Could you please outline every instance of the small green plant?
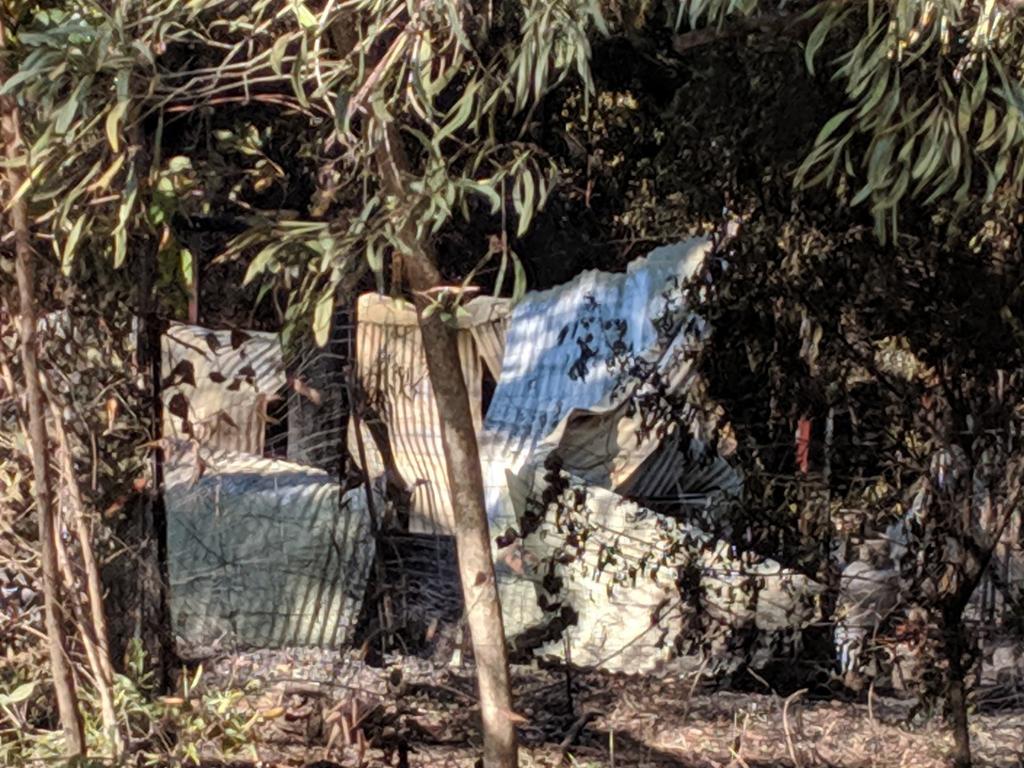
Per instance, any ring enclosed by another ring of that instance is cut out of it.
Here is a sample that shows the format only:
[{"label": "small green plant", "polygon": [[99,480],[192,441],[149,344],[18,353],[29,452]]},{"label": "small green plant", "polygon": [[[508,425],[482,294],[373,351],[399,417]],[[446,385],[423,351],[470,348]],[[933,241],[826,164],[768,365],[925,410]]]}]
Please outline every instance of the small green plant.
[{"label": "small green plant", "polygon": [[[257,687],[219,689],[204,685],[202,667],[182,676],[179,689],[169,695],[158,695],[140,643],[133,642],[126,653],[124,674],[115,675],[114,698],[119,728],[128,753],[141,756],[144,764],[164,768],[186,768],[199,765],[203,757],[228,760],[246,757],[257,759],[255,727],[264,717],[247,703]],[[60,732],[52,729],[54,721],[45,681],[31,676],[27,670],[15,669],[0,682],[0,765],[50,765],[62,758],[62,740]],[[80,707],[84,719],[89,755],[110,756],[109,736],[103,730],[98,696],[91,686],[82,685]],[[94,757],[88,765],[119,765],[111,758],[98,759]]]},{"label": "small green plant", "polygon": [[159,717],[152,731],[154,748],[145,752],[146,764],[173,767],[199,765],[202,754],[214,755],[219,759],[233,759],[245,756],[257,759],[254,729],[263,716],[246,705],[246,696],[256,691],[253,684],[244,689],[210,689],[202,686],[203,669],[200,665],[191,677],[186,674],[182,675],[181,689],[177,695],[161,697],[156,700]]},{"label": "small green plant", "polygon": [[45,697],[47,682],[38,676],[39,667],[33,654],[25,653],[15,662],[9,662],[3,665],[3,676],[0,680],[0,765],[31,765],[33,760],[57,758],[62,752],[62,742],[59,732],[48,730],[40,724],[47,722],[48,708]]}]

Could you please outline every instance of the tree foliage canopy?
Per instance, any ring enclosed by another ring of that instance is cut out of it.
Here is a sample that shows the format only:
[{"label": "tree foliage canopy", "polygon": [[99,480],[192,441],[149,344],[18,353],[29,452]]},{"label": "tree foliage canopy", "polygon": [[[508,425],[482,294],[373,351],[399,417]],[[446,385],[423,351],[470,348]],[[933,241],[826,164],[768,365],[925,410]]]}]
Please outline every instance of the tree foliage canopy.
[{"label": "tree foliage canopy", "polygon": [[[246,282],[262,276],[297,293],[289,317],[313,317],[322,336],[326,307],[361,253],[378,274],[395,244],[395,208],[414,220],[419,234],[431,237],[453,226],[453,216],[500,215],[513,239],[525,235],[564,172],[547,130],[583,125],[592,144],[598,133],[593,46],[628,39],[631,51],[670,77],[682,68],[712,70],[715,43],[783,39],[801,45],[810,79],[835,97],[794,171],[797,187],[830,186],[841,205],[867,205],[882,240],[899,232],[899,213],[922,205],[948,220],[980,205],[1013,205],[1024,181],[1023,24],[1015,4],[953,0],[899,0],[854,4],[829,1],[788,4],[729,0],[600,2],[596,0],[478,3],[348,0],[318,7],[298,2],[107,3],[72,0],[43,6],[20,4],[13,54],[18,70],[4,87],[23,104],[29,117],[26,195],[35,215],[35,226],[67,274],[82,251],[120,266],[136,237],[153,237],[159,245],[169,286],[176,270],[191,278],[195,255],[176,221],[229,216],[233,238],[216,246],[223,259],[243,259]],[[382,189],[372,161],[385,123],[399,126],[413,161],[404,200],[392,200]],[[510,267],[516,260],[505,242],[479,252]]]}]

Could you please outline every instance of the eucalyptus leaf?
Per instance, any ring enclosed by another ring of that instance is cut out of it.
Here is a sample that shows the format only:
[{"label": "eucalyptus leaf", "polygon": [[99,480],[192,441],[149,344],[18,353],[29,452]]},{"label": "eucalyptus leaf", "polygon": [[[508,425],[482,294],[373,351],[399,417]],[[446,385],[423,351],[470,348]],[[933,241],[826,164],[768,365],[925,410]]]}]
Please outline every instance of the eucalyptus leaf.
[{"label": "eucalyptus leaf", "polygon": [[318,347],[324,347],[327,342],[331,328],[334,305],[334,295],[333,291],[328,291],[319,298],[315,307],[313,321],[313,326],[314,338]]},{"label": "eucalyptus leaf", "polygon": [[75,222],[64,245],[61,262],[61,271],[66,276],[70,275],[73,264],[78,242],[82,234],[84,226],[87,221],[87,214],[82,214]]},{"label": "eucalyptus leaf", "polygon": [[20,685],[8,693],[0,693],[0,706],[10,706],[22,703],[28,700],[35,694],[36,682],[29,682]]},{"label": "eucalyptus leaf", "polygon": [[120,132],[121,124],[131,102],[125,101],[118,101],[107,114],[105,121],[105,127],[107,139],[111,149],[115,152],[120,151]]}]

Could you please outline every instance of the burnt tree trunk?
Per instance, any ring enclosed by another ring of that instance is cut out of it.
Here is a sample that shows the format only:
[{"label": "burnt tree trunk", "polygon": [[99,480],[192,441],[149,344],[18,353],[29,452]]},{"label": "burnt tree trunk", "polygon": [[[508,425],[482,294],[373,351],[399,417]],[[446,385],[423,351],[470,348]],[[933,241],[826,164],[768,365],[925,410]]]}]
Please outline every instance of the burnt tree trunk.
[{"label": "burnt tree trunk", "polygon": [[[44,618],[52,673],[60,718],[65,735],[65,753],[70,759],[85,755],[84,725],[78,708],[75,683],[68,653],[61,602],[61,589],[56,539],[58,535],[50,472],[44,399],[40,382],[36,345],[37,326],[33,261],[26,207],[22,198],[9,206],[11,228],[14,234],[15,262],[20,314],[20,351],[25,381],[28,434],[32,460],[34,496],[37,509],[40,556],[43,574]],[[7,159],[11,161],[6,174],[8,193],[13,196],[23,183],[24,175],[15,162],[25,150],[21,140],[18,107],[12,97],[0,97],[0,118]],[[0,52],[6,47],[6,32],[0,19]],[[7,72],[0,69],[0,84],[7,81]]]}]

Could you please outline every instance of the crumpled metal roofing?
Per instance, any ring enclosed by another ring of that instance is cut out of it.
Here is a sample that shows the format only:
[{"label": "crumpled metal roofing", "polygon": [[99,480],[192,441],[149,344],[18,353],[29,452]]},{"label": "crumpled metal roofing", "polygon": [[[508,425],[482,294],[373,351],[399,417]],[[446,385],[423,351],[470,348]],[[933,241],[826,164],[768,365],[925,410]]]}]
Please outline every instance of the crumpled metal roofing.
[{"label": "crumpled metal roofing", "polygon": [[[527,294],[512,310],[507,299],[479,298],[465,304],[469,315],[460,319],[459,347],[474,420],[478,427],[488,509],[492,525],[501,530],[516,519],[509,502],[506,476],[556,450],[573,475],[601,487],[628,491],[639,498],[662,496],[685,503],[705,503],[711,493],[739,488],[738,474],[722,458],[701,454],[699,444],[675,424],[651,416],[666,397],[684,390],[694,378],[689,354],[704,334],[704,323],[686,308],[681,287],[699,270],[711,241],[701,238],[654,250],[649,256],[632,262],[625,273],[586,272],[563,286]],[[413,495],[410,529],[415,532],[452,533],[453,526],[439,417],[427,374],[415,309],[410,302],[370,293],[360,297],[357,307],[357,372],[370,406],[387,426],[398,473]],[[380,476],[388,470],[367,428],[362,433],[370,476]],[[481,426],[481,361],[497,379],[496,391]],[[359,461],[354,429],[349,430],[349,452]]]},{"label": "crumpled metal roofing", "polygon": [[481,445],[489,518],[498,531],[516,521],[508,493],[507,473],[515,474],[556,451],[568,473],[591,484],[614,491],[630,484],[633,496],[654,495],[678,492],[681,481],[696,483],[701,472],[707,488],[739,488],[739,475],[721,459],[699,468],[680,449],[680,437],[668,423],[651,416],[665,396],[683,391],[696,375],[688,355],[705,333],[704,323],[687,308],[681,288],[699,269],[711,247],[710,239],[699,238],[657,249],[630,264],[625,273],[587,271],[563,286],[527,294],[512,310],[500,376],[485,419]]},{"label": "crumpled metal roofing", "polygon": [[[660,248],[630,264],[625,273],[586,272],[564,286],[527,294],[509,313],[507,304],[479,299],[466,305],[471,315],[462,321],[459,345],[473,416],[478,428],[489,518],[495,537],[517,524],[526,504],[537,502],[536,477],[549,454],[556,453],[565,474],[587,491],[591,516],[610,545],[651,550],[658,530],[677,522],[625,499],[619,493],[675,499],[677,505],[706,504],[710,498],[739,490],[740,477],[728,463],[699,443],[696,419],[668,402],[694,383],[693,355],[706,333],[704,322],[687,307],[684,288],[698,272],[712,245],[705,238]],[[429,384],[415,309],[408,303],[370,294],[359,300],[357,348],[360,382],[388,429],[397,470],[414,492],[412,530],[446,532],[453,530],[439,414]],[[665,635],[677,635],[684,626],[672,567],[658,580],[644,579],[602,599],[606,585],[594,568],[593,551],[565,570],[568,601],[579,614],[579,622],[567,632],[575,662],[633,671],[656,661]],[[541,625],[545,619],[538,600],[541,579],[515,557],[532,553],[542,560],[547,546],[533,537],[496,552],[496,566],[507,632],[511,637]],[[497,386],[481,427],[481,357],[496,374]],[[744,604],[739,621],[790,624],[791,616],[762,615],[774,604],[767,591],[756,618]],[[723,560],[728,546],[694,530],[710,566]],[[384,474],[383,460],[375,453],[367,462],[371,475]],[[677,606],[652,625],[652,615],[665,600]],[[782,614],[802,598],[782,595]],[[551,545],[565,532],[545,527]],[[366,446],[373,446],[368,430],[362,437]],[[762,565],[780,573],[777,564]]]},{"label": "crumpled metal roofing", "polygon": [[[558,472],[564,490],[550,484],[547,469],[538,468],[511,479],[510,491],[516,511],[540,516],[538,529],[499,553],[499,563],[510,566],[499,581],[507,632],[513,636],[542,627],[551,616],[550,607],[571,606],[577,620],[563,632],[573,664],[629,673],[650,671],[673,656],[676,639],[697,639],[698,633],[690,620],[697,610],[706,612],[718,625],[737,630],[755,628],[780,642],[820,618],[820,586],[805,576],[772,560],[737,552],[731,545],[685,520],[656,513],[611,491]],[[688,565],[700,569],[700,580],[684,593],[678,585],[679,569]],[[565,650],[560,639],[537,650],[544,655],[563,657]],[[554,487],[559,501],[549,504],[547,493]],[[538,595],[543,595],[548,611],[541,610]]]}]

